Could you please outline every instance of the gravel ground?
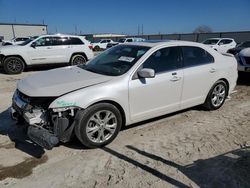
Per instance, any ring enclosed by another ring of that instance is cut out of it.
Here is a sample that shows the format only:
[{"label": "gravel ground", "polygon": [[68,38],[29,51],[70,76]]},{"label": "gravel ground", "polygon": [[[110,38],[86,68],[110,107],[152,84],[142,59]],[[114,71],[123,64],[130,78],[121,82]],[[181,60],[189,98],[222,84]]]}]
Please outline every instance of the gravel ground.
[{"label": "gravel ground", "polygon": [[61,188],[66,187],[144,187],[210,187],[214,188],[245,187],[250,187],[250,136],[250,74],[240,75],[237,91],[225,104],[221,109],[211,112],[205,111],[198,107],[193,108],[130,126],[121,131],[117,138],[109,145],[101,149],[85,149],[76,139],[71,143],[60,145],[49,152],[29,141],[26,137],[22,126],[16,124],[9,118],[8,108],[11,104],[11,97],[15,89],[16,82],[20,79],[38,71],[31,70],[18,75],[6,75],[0,71],[0,187],[12,188],[45,187]]}]

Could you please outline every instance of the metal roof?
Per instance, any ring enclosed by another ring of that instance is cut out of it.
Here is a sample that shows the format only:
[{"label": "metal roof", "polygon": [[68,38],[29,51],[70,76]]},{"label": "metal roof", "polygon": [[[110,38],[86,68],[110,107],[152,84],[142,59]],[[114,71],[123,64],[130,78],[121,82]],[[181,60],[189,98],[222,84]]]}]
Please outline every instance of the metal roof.
[{"label": "metal roof", "polygon": [[22,23],[0,23],[0,25],[17,25],[30,26],[46,26],[47,28],[47,25],[45,24],[36,24]]}]

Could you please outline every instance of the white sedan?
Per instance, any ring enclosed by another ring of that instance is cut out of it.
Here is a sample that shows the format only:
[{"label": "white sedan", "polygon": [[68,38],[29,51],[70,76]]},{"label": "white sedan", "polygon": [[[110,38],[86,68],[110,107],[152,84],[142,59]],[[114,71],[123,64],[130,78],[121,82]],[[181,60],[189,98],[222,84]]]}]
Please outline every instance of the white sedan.
[{"label": "white sedan", "polygon": [[152,43],[146,42],[123,44],[114,47],[104,52],[85,65],[68,67],[51,70],[28,77],[18,82],[17,89],[13,97],[12,116],[16,119],[23,118],[29,124],[28,135],[34,142],[48,149],[53,148],[59,141],[66,142],[70,140],[72,134],[75,133],[79,140],[86,146],[92,148],[104,146],[114,140],[122,126],[126,126],[138,122],[202,104],[207,110],[216,110],[220,108],[236,86],[237,76],[237,62],[233,55],[228,54],[222,55],[211,48],[198,43],[179,41],[166,41],[164,42]]}]

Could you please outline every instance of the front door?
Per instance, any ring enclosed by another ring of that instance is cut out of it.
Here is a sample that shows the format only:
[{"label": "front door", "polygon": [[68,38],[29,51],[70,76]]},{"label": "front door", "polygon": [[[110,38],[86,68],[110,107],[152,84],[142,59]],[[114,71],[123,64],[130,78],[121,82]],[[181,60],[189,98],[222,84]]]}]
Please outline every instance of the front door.
[{"label": "front door", "polygon": [[155,74],[156,74],[154,78],[144,78],[146,79],[136,78],[132,79],[129,83],[129,99],[131,119],[134,122],[151,118],[178,110],[180,106],[183,78],[183,72],[180,68],[181,66],[180,51],[178,47],[169,47],[167,48],[163,48],[153,53],[143,64],[140,68],[149,68],[155,70]]}]

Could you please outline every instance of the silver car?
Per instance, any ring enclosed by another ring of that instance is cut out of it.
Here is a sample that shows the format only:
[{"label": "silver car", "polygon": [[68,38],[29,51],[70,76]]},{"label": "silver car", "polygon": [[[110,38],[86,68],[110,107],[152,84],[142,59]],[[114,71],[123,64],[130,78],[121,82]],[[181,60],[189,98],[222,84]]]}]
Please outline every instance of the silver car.
[{"label": "silver car", "polygon": [[177,41],[154,42],[147,42],[133,43],[116,46],[104,52],[84,65],[67,67],[51,70],[30,76],[18,82],[16,91],[13,97],[13,104],[11,108],[12,117],[19,121],[24,119],[28,126],[28,135],[33,141],[47,149],[51,149],[60,142],[68,142],[74,133],[84,146],[92,148],[104,146],[114,140],[122,126],[126,126],[141,121],[201,104],[209,110],[215,110],[221,107],[236,85],[237,76],[237,62],[233,56],[229,54],[223,55],[202,44],[190,42]]}]

